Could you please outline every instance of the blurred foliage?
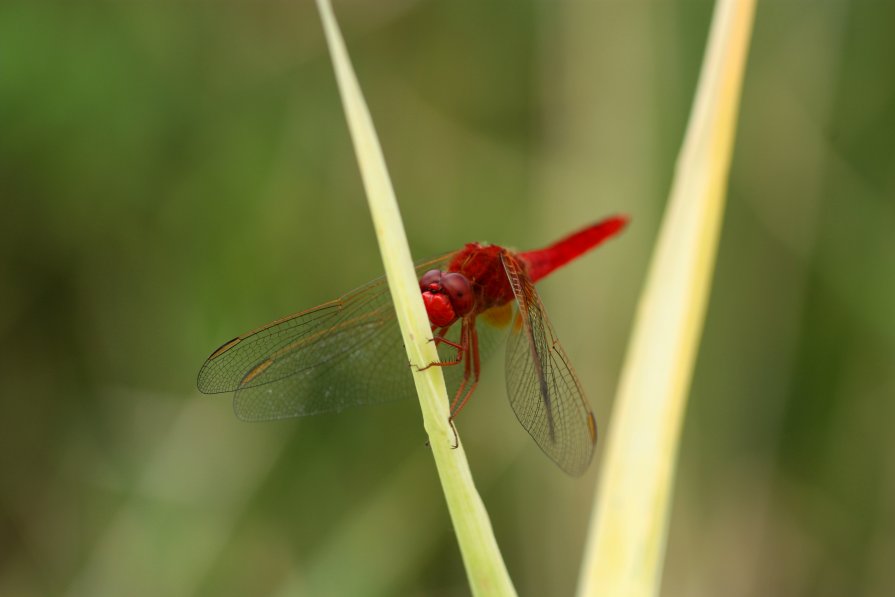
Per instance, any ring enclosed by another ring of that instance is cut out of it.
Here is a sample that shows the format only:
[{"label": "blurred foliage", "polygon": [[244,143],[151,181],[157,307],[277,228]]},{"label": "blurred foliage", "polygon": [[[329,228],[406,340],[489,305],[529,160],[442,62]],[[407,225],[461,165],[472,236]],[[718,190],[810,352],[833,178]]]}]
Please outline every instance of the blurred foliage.
[{"label": "blurred foliage", "polygon": [[[220,342],[268,320],[329,299],[382,273],[357,171],[313,2],[29,2],[14,0],[0,4],[0,391],[0,595],[117,595],[466,594],[466,584],[415,405],[409,402],[283,423],[250,425],[234,420],[226,398],[203,398],[192,388],[200,363]],[[663,594],[881,595],[895,587],[895,439],[889,429],[895,410],[895,79],[893,75],[895,4],[868,0],[765,3],[759,5],[717,272],[686,425]],[[353,1],[335,6],[384,146],[414,252],[421,259],[478,239],[529,249],[609,213],[629,212],[634,223],[624,237],[542,283],[542,295],[604,426],[610,424],[611,400],[627,334],[691,100],[712,5],[708,2],[522,2],[383,1]],[[500,358],[487,362],[484,384],[458,422],[513,579],[522,594],[569,594],[575,583],[596,464],[582,481],[565,478],[528,440],[505,402]]]}]

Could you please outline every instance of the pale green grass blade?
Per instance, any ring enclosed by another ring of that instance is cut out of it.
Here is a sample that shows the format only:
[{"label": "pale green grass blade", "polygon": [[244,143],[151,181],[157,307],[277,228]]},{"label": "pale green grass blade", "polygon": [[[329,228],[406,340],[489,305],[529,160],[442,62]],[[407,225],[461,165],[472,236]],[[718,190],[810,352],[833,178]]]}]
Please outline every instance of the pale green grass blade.
[{"label": "pale green grass blade", "polygon": [[609,430],[607,444],[579,586],[579,595],[650,596],[659,592],[681,426],[705,313],[720,230],[744,69],[755,9],[755,0],[718,0],[714,14],[694,105],[679,158],[668,204],[637,315]]},{"label": "pale green grass blade", "polygon": [[[355,148],[389,285],[410,363],[420,367],[438,360],[428,323],[396,199],[370,115],[355,75],[329,1],[317,0],[349,127]],[[414,374],[426,429],[472,590],[475,595],[515,595],[514,590],[494,537],[493,531],[482,501],[475,488],[462,445],[453,450],[455,435],[448,423],[448,402],[442,372],[437,366]]]}]

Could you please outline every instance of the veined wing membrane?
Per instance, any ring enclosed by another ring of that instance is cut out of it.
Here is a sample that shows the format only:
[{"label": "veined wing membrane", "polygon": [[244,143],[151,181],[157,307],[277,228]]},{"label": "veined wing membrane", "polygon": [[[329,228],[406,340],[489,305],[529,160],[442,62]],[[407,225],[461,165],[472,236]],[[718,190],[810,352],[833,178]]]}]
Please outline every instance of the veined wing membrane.
[{"label": "veined wing membrane", "polygon": [[[411,395],[413,390],[412,379],[387,284],[384,278],[380,278],[329,303],[276,321],[228,342],[213,353],[199,372],[198,385],[201,392],[212,393],[235,391],[234,408],[238,417],[249,420],[266,420],[336,411],[352,406],[393,400]],[[443,266],[450,255],[417,265],[417,273]]]},{"label": "veined wing membrane", "polygon": [[597,437],[596,422],[581,386],[557,338],[533,284],[516,258],[503,254],[501,258],[516,299],[517,309],[508,340],[506,356],[506,382],[509,401],[520,422],[543,451],[561,468],[576,477],[585,471],[592,457]]}]

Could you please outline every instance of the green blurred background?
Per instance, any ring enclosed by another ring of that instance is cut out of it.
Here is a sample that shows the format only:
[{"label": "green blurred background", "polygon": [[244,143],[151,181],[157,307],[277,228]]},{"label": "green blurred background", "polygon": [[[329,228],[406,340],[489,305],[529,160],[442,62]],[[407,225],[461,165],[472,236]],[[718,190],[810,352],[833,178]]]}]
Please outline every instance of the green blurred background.
[{"label": "green blurred background", "polygon": [[[6,2],[0,11],[0,596],[374,595],[465,595],[468,588],[416,407],[412,401],[281,423],[247,424],[234,419],[228,397],[202,397],[194,388],[196,372],[211,349],[244,330],[329,299],[381,274],[379,257],[316,9],[311,1]],[[884,595],[895,589],[895,256],[895,2],[829,0],[759,2],[715,281],[685,426],[663,586],[663,595]],[[610,213],[628,213],[634,221],[623,236],[540,284],[541,295],[606,431],[616,382],[693,94],[712,8],[707,1],[349,1],[335,6],[383,144],[415,258],[437,255],[474,239],[532,249]],[[458,424],[511,575],[522,595],[567,595],[574,588],[601,453],[583,479],[570,479],[545,458],[516,422],[504,394],[500,356],[487,363],[484,382]]]}]

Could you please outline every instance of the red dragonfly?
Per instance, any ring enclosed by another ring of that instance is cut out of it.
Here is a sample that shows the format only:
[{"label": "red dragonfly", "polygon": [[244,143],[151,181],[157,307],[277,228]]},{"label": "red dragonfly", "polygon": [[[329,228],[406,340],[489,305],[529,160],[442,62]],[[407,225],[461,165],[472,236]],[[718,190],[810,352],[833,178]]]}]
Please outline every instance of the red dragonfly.
[{"label": "red dragonfly", "polygon": [[[417,265],[421,291],[441,360],[431,365],[444,366],[448,387],[454,390],[450,419],[456,417],[476,388],[480,375],[482,355],[493,347],[499,332],[508,333],[506,356],[506,384],[510,404],[520,422],[543,451],[565,472],[579,476],[589,465],[597,438],[596,421],[578,379],[554,332],[533,284],[618,233],[628,221],[620,215],[595,223],[541,250],[517,252],[494,245],[470,243],[460,250]],[[209,356],[198,375],[198,389],[205,393],[233,392],[236,416],[245,420],[268,420],[338,411],[343,408],[387,401],[413,395],[414,388],[387,283],[380,278],[335,300],[278,320],[226,342]]]}]

